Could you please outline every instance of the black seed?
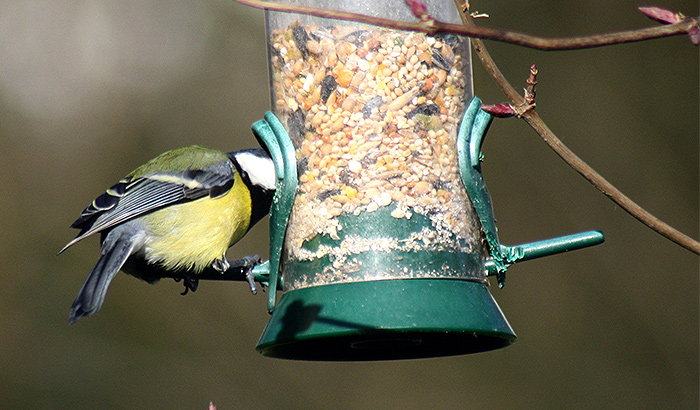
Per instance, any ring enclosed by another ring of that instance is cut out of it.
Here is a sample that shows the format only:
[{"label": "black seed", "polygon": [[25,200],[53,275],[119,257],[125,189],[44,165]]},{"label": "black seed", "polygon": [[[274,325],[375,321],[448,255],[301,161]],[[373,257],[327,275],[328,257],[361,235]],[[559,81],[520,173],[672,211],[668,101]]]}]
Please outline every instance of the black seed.
[{"label": "black seed", "polygon": [[334,196],[341,194],[342,191],[339,189],[332,189],[330,190],[326,190],[319,193],[316,198],[320,201],[323,201],[328,198]]},{"label": "black seed", "polygon": [[369,155],[361,160],[360,162],[364,167],[368,167],[376,163],[380,155],[381,154],[377,153],[375,154]]},{"label": "black seed", "polygon": [[329,32],[328,32],[324,30],[314,30],[309,33],[310,37],[319,43],[323,38],[327,38],[333,40],[335,43],[337,40],[337,38]]},{"label": "black seed", "polygon": [[295,25],[293,28],[293,38],[295,43],[297,47],[300,51],[302,55],[303,59],[306,59],[308,52],[306,46],[306,44],[309,39],[309,37],[306,30],[303,26],[299,25]]},{"label": "black seed", "polygon": [[[360,163],[364,165],[365,166],[369,166],[375,163],[380,155],[382,155],[382,153],[378,151],[365,156],[365,157],[360,160]],[[369,137],[376,135],[377,134],[373,134]]]},{"label": "black seed", "polygon": [[287,127],[289,131],[290,138],[291,138],[293,143],[296,147],[300,146],[301,142],[305,135],[305,117],[304,113],[301,108],[297,109],[297,110],[290,114],[287,120]]},{"label": "black seed", "polygon": [[456,35],[449,33],[440,33],[435,36],[436,40],[437,39],[451,47],[453,49],[455,49],[460,46],[461,43],[461,39]]},{"label": "black seed", "polygon": [[269,48],[271,55],[271,59],[274,59],[274,57],[277,57],[277,63],[275,68],[280,69],[286,64],[286,63],[280,51],[281,50],[279,50],[272,46],[271,46],[267,48]]},{"label": "black seed", "polygon": [[363,45],[364,41],[364,37],[368,36],[369,35],[369,31],[365,30],[358,30],[349,34],[342,38],[342,40],[352,43],[357,46],[359,47]]},{"label": "black seed", "polygon": [[436,104],[423,104],[418,106],[405,115],[409,119],[413,118],[416,114],[421,114],[430,116],[438,114],[440,111],[440,107]]},{"label": "black seed", "polygon": [[431,60],[432,64],[441,69],[448,71],[450,70],[453,62],[445,58],[439,50],[435,48],[431,48],[432,54]]},{"label": "black seed", "polygon": [[437,181],[432,182],[435,189],[440,190],[440,189],[445,190],[451,190],[451,182],[439,180],[435,180]]},{"label": "black seed", "polygon": [[354,187],[356,186],[354,182],[354,178],[351,172],[345,168],[343,168],[340,173],[339,177],[340,181],[349,186]]},{"label": "black seed", "polygon": [[363,114],[364,118],[368,118],[370,116],[373,109],[378,108],[382,105],[383,101],[382,97],[381,96],[377,96],[366,102],[361,111]]},{"label": "black seed", "polygon": [[332,75],[328,75],[322,80],[321,84],[322,90],[321,88],[321,93],[320,97],[323,103],[325,104],[330,95],[337,87],[337,81]]},{"label": "black seed", "polygon": [[303,157],[297,161],[297,175],[299,176],[305,173],[308,167],[309,157],[305,156]]}]

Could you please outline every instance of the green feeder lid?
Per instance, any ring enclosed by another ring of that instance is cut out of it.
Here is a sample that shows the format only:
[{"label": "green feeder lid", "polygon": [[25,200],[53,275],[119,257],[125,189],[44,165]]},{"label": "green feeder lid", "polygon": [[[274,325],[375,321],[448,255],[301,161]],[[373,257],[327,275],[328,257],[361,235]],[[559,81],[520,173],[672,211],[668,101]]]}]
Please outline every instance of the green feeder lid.
[{"label": "green feeder lid", "polygon": [[288,359],[335,361],[384,360],[446,356],[480,352],[504,347],[515,341],[516,336],[485,285],[471,281],[442,279],[406,279],[347,283],[310,287],[287,292],[283,295],[262,336],[256,349],[265,356]]}]

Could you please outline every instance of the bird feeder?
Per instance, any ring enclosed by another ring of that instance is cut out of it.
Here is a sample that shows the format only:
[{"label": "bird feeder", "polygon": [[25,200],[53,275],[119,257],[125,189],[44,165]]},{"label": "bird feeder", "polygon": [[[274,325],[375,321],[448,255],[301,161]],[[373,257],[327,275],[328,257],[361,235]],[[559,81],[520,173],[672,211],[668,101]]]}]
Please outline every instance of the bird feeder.
[{"label": "bird feeder", "polygon": [[[502,286],[508,266],[518,261],[602,243],[602,234],[596,231],[507,248],[499,243],[490,198],[481,171],[481,145],[491,120],[472,93],[469,41],[452,35],[434,36],[293,14],[267,12],[272,111],[252,127],[257,138],[272,153],[279,184],[272,207],[270,261],[255,268],[256,277],[269,286],[268,308],[272,315],[256,349],[264,355],[289,359],[318,360],[379,360],[443,356],[479,352],[505,347],[515,341],[516,335],[488,290],[488,275],[496,275]],[[373,2],[335,1],[315,5],[401,20],[414,20],[402,0]],[[452,0],[426,2],[432,15],[443,21],[460,21]]]}]

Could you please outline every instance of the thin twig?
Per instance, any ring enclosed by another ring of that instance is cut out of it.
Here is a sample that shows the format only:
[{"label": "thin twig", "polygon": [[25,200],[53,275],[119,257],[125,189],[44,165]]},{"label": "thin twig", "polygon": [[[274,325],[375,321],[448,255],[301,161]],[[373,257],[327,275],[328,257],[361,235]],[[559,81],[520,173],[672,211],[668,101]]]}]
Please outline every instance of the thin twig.
[{"label": "thin twig", "polygon": [[530,68],[530,74],[526,82],[527,86],[524,92],[524,99],[525,103],[531,106],[535,104],[536,90],[538,69],[537,69],[536,65],[532,64]]},{"label": "thin twig", "polygon": [[[700,243],[670,226],[641,207],[625,195],[570,150],[561,141],[547,126],[535,111],[529,110],[522,115],[523,119],[542,137],[546,144],[570,166],[580,174],[600,191],[627,212],[642,223],[663,236],[694,253],[700,255]],[[488,52],[483,42],[479,39],[471,38],[472,45],[476,55],[499,87],[515,107],[525,104],[523,97],[510,84],[500,71]],[[474,25],[468,14],[464,11],[461,15],[465,25]],[[462,0],[455,0],[457,7],[461,9]]]},{"label": "thin twig", "polygon": [[545,51],[562,50],[573,50],[591,48],[609,45],[627,43],[685,34],[697,29],[700,24],[699,18],[687,18],[677,23],[667,25],[622,32],[560,39],[539,37],[526,34],[479,26],[446,23],[432,19],[424,19],[420,21],[404,22],[369,16],[361,14],[301,5],[287,4],[261,0],[232,0],[238,3],[257,8],[284,12],[305,14],[320,17],[344,20],[349,20],[399,30],[407,30],[423,32],[430,34],[443,33],[452,33],[480,39],[493,40]]}]

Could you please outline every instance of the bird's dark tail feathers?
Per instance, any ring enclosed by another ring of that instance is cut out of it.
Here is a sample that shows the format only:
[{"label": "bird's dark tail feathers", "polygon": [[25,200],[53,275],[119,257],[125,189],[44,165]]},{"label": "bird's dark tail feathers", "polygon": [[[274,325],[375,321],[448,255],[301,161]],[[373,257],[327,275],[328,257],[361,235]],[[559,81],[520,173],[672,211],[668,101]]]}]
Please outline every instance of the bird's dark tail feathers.
[{"label": "bird's dark tail feathers", "polygon": [[134,249],[135,243],[133,236],[113,230],[105,239],[102,246],[102,255],[84,283],[72,305],[69,318],[69,323],[73,324],[82,317],[91,316],[99,310],[103,303],[108,288],[111,282],[123,265]]}]

